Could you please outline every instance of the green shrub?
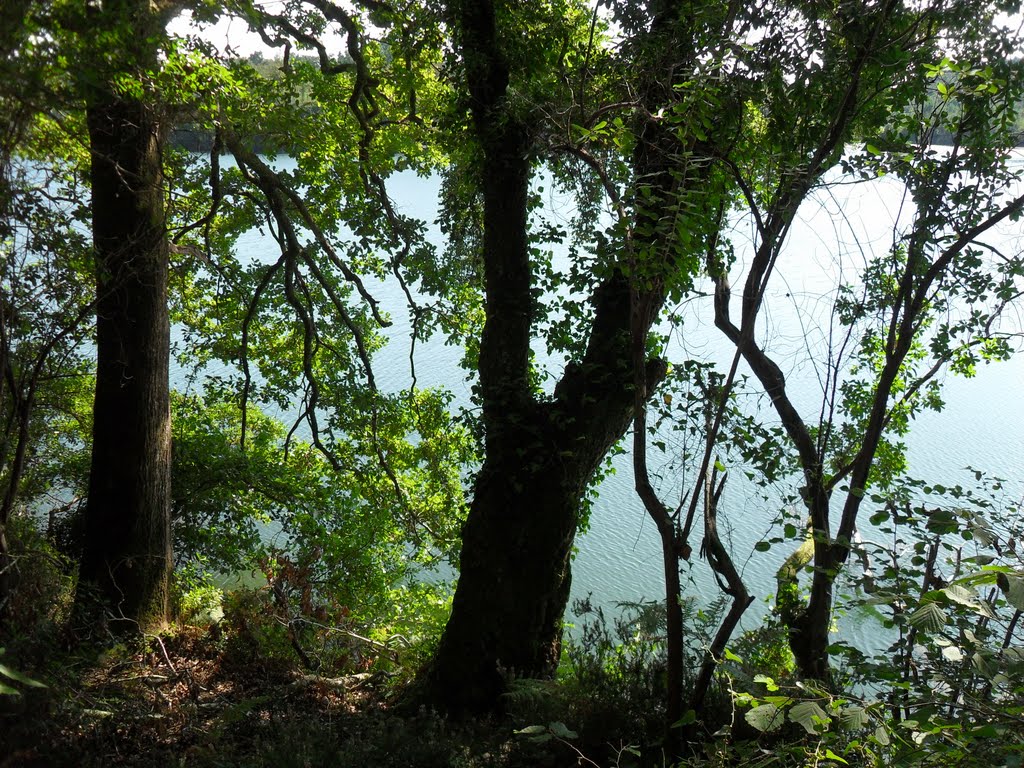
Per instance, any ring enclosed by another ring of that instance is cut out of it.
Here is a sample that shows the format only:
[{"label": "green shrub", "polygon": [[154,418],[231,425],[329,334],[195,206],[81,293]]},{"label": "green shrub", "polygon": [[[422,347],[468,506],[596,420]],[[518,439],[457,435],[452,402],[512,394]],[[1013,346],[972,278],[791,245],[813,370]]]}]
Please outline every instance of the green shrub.
[{"label": "green shrub", "polygon": [[37,645],[44,637],[53,637],[56,629],[64,624],[71,615],[75,585],[75,567],[68,557],[57,551],[40,529],[38,522],[28,514],[14,514],[8,523],[7,534],[13,574],[8,626],[0,628],[0,638],[10,645]]}]

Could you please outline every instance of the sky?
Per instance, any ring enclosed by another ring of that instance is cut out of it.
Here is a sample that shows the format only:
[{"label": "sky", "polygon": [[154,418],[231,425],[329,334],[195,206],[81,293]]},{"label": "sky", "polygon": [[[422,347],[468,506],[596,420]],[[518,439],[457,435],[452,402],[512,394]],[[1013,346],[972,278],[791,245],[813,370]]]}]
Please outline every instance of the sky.
[{"label": "sky", "polygon": [[[245,57],[258,52],[269,58],[280,56],[280,49],[269,48],[256,33],[251,32],[245,22],[236,18],[222,18],[214,25],[204,24],[200,29],[193,25],[191,11],[184,11],[168,25],[168,31],[175,36],[184,36],[196,34],[215,45],[222,53],[226,53],[229,47],[238,55]],[[329,52],[333,54],[341,53],[345,47],[345,39],[333,25],[328,35],[323,38]],[[265,9],[272,12],[285,5],[285,0],[265,0],[257,4]]]},{"label": "sky", "polygon": [[[279,51],[266,46],[258,35],[250,31],[243,20],[231,18],[223,18],[214,25],[203,25],[201,29],[192,25],[192,12],[184,11],[168,27],[172,35],[181,36],[198,33],[201,37],[212,43],[223,53],[227,53],[229,46],[236,54],[246,57],[257,51],[270,58],[280,55]],[[339,54],[345,50],[345,39],[336,26],[332,25],[327,36],[322,39],[330,53]],[[1024,25],[1024,16],[1018,15],[998,14],[996,23],[1004,25],[1010,29],[1020,31]],[[264,0],[256,4],[272,12],[286,5],[286,0]]]}]

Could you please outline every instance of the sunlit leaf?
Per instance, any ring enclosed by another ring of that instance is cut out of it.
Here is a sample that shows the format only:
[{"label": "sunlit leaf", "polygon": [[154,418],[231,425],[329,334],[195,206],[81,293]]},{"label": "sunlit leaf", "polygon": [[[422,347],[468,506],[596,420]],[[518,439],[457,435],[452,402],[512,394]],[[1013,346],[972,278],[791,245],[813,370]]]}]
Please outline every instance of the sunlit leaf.
[{"label": "sunlit leaf", "polygon": [[745,713],[745,719],[752,727],[761,732],[771,732],[777,730],[785,720],[780,709],[774,704],[768,703],[757,706]]},{"label": "sunlit leaf", "polygon": [[800,725],[810,734],[817,734],[826,729],[829,719],[826,713],[815,701],[804,701],[793,706],[789,712],[789,720]]},{"label": "sunlit leaf", "polygon": [[947,619],[947,615],[943,608],[934,602],[926,602],[907,617],[910,624],[925,632],[937,632],[945,626]]},{"label": "sunlit leaf", "polygon": [[950,645],[943,648],[941,652],[943,657],[948,661],[956,663],[963,660],[963,654],[960,648],[954,645]]}]

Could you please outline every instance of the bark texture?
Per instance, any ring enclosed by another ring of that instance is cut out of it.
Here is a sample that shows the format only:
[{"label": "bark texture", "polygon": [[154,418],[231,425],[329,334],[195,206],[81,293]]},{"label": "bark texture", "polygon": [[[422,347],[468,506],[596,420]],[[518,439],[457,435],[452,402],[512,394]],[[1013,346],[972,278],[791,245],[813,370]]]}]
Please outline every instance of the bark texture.
[{"label": "bark texture", "polygon": [[[80,581],[95,588],[112,610],[115,624],[125,630],[144,629],[165,622],[168,611],[168,587],[171,564],[169,491],[170,487],[171,433],[168,384],[169,330],[167,301],[168,255],[163,199],[162,126],[153,106],[108,92],[97,94],[88,108],[88,127],[92,156],[92,208],[97,277],[97,366],[92,456]],[[149,14],[144,3],[110,4],[104,11],[129,20],[143,42]],[[156,64],[155,52],[137,51],[137,64]]]}]

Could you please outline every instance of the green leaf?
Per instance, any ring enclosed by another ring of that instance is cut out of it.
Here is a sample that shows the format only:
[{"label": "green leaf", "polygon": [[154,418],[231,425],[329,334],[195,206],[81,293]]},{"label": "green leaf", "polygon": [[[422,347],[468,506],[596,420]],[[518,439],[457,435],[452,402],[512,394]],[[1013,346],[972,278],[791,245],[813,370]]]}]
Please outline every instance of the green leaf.
[{"label": "green leaf", "polygon": [[987,679],[992,679],[998,670],[997,666],[993,662],[991,658],[979,652],[975,652],[972,656],[972,667],[981,675]]},{"label": "green leaf", "polygon": [[941,590],[951,601],[969,607],[974,607],[977,601],[977,596],[975,592],[957,584],[953,584]]},{"label": "green leaf", "polygon": [[951,662],[957,663],[963,660],[963,654],[960,648],[950,644],[949,646],[943,647],[941,652],[943,657],[947,660]]},{"label": "green leaf", "polygon": [[1024,611],[1024,578],[1017,574],[1006,576],[1005,583],[1000,579],[1000,585],[1003,589],[1007,600],[1015,609]]},{"label": "green leaf", "polygon": [[775,691],[779,690],[779,686],[777,685],[772,677],[762,674],[757,674],[754,678],[754,683],[763,683],[769,691]]},{"label": "green leaf", "polygon": [[888,746],[891,742],[888,731],[882,724],[875,728],[874,739],[882,746]]},{"label": "green leaf", "polygon": [[923,604],[908,617],[909,623],[924,632],[937,632],[945,626],[947,619],[945,611],[936,602],[927,602]]},{"label": "green leaf", "polygon": [[8,678],[32,687],[42,688],[46,688],[46,685],[0,663],[0,674]]},{"label": "green leaf", "polygon": [[830,749],[826,749],[825,757],[830,760],[841,763],[845,765],[849,762],[837,755]]},{"label": "green leaf", "polygon": [[779,708],[774,704],[769,703],[757,706],[745,713],[745,720],[754,728],[760,732],[771,732],[776,730],[782,725],[784,718]]},{"label": "green leaf", "polygon": [[550,732],[555,736],[562,739],[574,739],[578,737],[577,733],[567,728],[567,726],[561,722],[558,721],[550,723],[549,728]]},{"label": "green leaf", "polygon": [[548,731],[547,727],[542,725],[533,725],[514,731],[514,734],[531,736],[535,735],[544,734]]},{"label": "green leaf", "polygon": [[759,541],[754,545],[754,549],[759,552],[765,552],[769,550],[771,546],[770,542],[766,541]]},{"label": "green leaf", "polygon": [[677,721],[670,726],[674,728],[682,727],[690,724],[696,721],[696,714],[694,709],[690,709]]},{"label": "green leaf", "polygon": [[21,692],[14,688],[3,683],[0,683],[0,695],[5,695],[20,696]]},{"label": "green leaf", "polygon": [[843,708],[840,712],[839,717],[841,726],[846,729],[851,730],[858,730],[867,726],[869,719],[868,713],[864,707],[857,705],[851,705]]},{"label": "green leaf", "polygon": [[808,733],[813,735],[827,729],[828,717],[826,713],[815,701],[804,701],[793,706],[789,712],[789,720],[802,726]]}]

